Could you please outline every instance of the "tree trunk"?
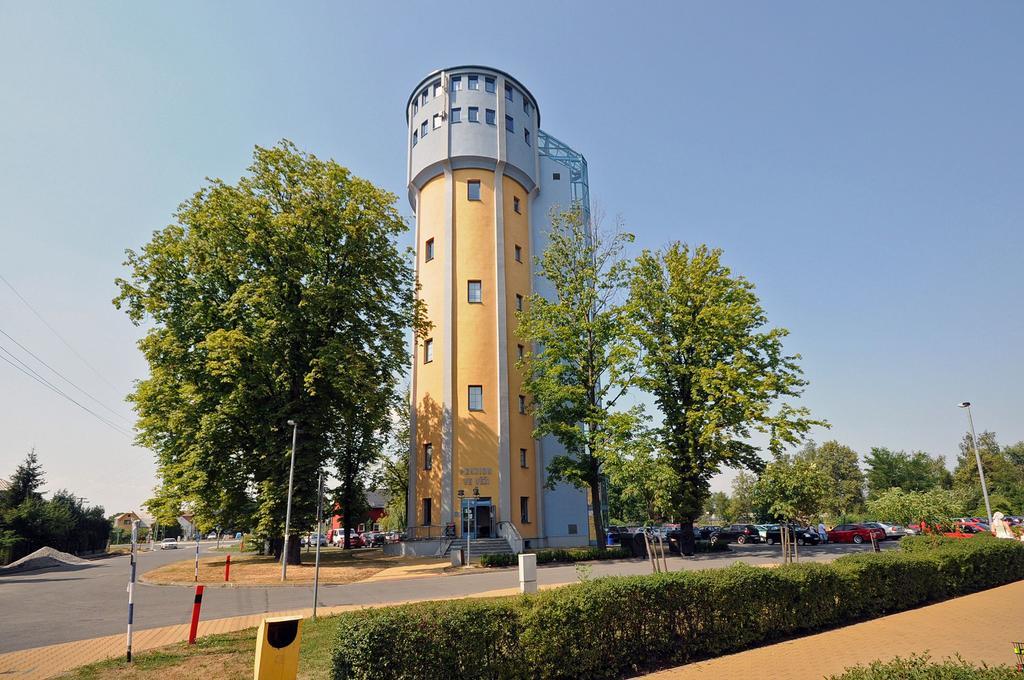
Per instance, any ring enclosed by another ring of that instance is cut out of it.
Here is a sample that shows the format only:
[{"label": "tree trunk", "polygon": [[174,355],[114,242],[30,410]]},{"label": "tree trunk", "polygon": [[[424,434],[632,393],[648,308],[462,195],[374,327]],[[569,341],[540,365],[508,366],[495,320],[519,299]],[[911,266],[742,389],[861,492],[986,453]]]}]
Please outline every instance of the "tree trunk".
[{"label": "tree trunk", "polygon": [[290,534],[288,540],[287,564],[292,565],[297,565],[301,564],[301,548],[299,535]]},{"label": "tree trunk", "polygon": [[606,546],[607,540],[603,523],[601,496],[601,482],[599,473],[595,472],[592,476],[590,483],[592,506],[592,511],[597,541],[597,546],[600,550],[604,550]]},{"label": "tree trunk", "polygon": [[694,522],[692,518],[683,518],[680,523],[680,553],[684,556],[693,556],[695,552],[695,543],[693,529]]}]

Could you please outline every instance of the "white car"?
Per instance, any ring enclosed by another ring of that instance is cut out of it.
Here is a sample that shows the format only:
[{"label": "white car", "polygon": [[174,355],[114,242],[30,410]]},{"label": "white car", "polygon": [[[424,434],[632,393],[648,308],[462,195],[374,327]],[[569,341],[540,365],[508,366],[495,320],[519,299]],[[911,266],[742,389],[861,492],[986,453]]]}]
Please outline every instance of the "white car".
[{"label": "white car", "polygon": [[883,522],[868,522],[864,525],[884,529],[886,539],[895,540],[903,537],[909,533],[907,529],[900,525]]},{"label": "white car", "polygon": [[178,549],[177,540],[174,538],[166,538],[161,541],[160,546],[160,550],[173,549]]}]

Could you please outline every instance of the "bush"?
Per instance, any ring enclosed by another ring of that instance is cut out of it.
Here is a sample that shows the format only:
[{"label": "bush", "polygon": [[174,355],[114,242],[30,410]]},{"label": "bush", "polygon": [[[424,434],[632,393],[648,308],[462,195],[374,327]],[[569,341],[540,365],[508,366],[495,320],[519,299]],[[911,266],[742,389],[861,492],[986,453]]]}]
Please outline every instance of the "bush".
[{"label": "bush", "polygon": [[962,540],[955,543],[940,542],[928,550],[912,542],[903,550],[845,556],[830,564],[807,563],[768,569],[739,565],[723,569],[666,573],[648,576],[602,578],[526,596],[498,599],[426,603],[343,613],[334,658],[335,679],[392,678],[616,678],[745,649],[777,639],[868,618],[1024,578],[1024,545],[1006,540]]},{"label": "bush", "polygon": [[[537,564],[582,562],[583,561],[621,559],[631,558],[629,551],[622,548],[607,548],[603,550],[593,547],[586,548],[554,549],[544,549],[535,551],[537,558]],[[485,554],[480,557],[480,565],[486,567],[501,567],[517,565],[519,560],[516,555],[508,554]]]},{"label": "bush", "polygon": [[913,656],[908,659],[897,658],[889,662],[874,662],[868,666],[857,666],[847,669],[841,676],[833,676],[828,680],[1015,680],[1021,677],[1015,669],[1009,666],[989,667],[985,666],[977,667],[959,657],[939,663],[931,662],[929,655]]}]

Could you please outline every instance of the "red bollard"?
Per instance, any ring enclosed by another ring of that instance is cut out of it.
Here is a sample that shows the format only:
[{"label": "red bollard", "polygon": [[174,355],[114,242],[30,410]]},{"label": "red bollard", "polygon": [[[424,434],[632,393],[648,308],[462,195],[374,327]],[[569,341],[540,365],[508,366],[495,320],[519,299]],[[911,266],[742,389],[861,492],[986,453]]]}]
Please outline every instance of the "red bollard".
[{"label": "red bollard", "polygon": [[226,583],[229,581],[230,573],[230,569],[231,557],[229,553],[226,558],[225,573],[224,579]]},{"label": "red bollard", "polygon": [[201,604],[204,587],[203,585],[196,585],[195,594],[188,643],[190,645],[195,643],[200,613]]}]

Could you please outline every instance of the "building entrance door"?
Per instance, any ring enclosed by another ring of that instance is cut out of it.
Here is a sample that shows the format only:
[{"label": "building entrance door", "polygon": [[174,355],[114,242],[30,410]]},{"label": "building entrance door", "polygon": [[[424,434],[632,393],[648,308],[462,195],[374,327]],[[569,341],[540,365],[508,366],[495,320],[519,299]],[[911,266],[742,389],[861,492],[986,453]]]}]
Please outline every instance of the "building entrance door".
[{"label": "building entrance door", "polygon": [[480,538],[488,538],[494,535],[492,528],[492,506],[490,498],[469,499],[463,498],[461,502],[462,530],[462,536],[468,536],[473,539]]}]

